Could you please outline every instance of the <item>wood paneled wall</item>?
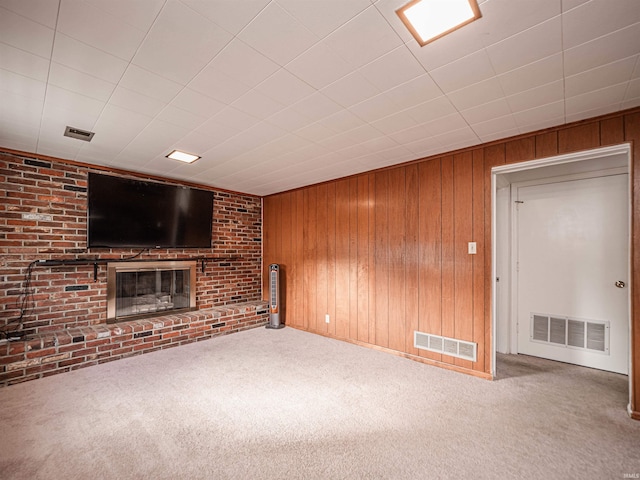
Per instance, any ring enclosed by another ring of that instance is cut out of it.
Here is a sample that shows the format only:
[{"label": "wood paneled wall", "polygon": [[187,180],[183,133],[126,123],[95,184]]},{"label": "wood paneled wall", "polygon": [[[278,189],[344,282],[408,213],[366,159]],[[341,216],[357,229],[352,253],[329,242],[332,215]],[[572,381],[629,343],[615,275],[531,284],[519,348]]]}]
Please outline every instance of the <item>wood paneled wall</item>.
[{"label": "wood paneled wall", "polygon": [[[264,201],[264,273],[270,263],[279,263],[282,269],[284,317],[289,326],[392,351],[489,378],[491,370],[491,167],[633,141],[633,221],[632,284],[640,284],[640,218],[636,206],[640,204],[640,108],[624,112],[405,164],[266,197]],[[412,344],[414,330],[467,340],[478,343],[478,359],[473,362],[415,349]],[[633,338],[634,380],[640,379],[640,297],[633,297]],[[477,255],[467,254],[467,242],[477,242]],[[640,381],[634,381],[634,398],[640,398]],[[268,284],[266,274],[263,281],[264,299],[268,298]]]}]

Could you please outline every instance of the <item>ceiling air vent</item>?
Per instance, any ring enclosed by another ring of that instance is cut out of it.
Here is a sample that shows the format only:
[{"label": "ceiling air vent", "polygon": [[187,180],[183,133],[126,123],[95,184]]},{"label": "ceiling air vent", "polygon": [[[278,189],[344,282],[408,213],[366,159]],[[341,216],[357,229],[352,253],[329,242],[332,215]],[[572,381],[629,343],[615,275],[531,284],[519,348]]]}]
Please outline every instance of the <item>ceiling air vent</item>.
[{"label": "ceiling air vent", "polygon": [[64,136],[90,142],[93,137],[95,133],[67,126],[65,130]]}]

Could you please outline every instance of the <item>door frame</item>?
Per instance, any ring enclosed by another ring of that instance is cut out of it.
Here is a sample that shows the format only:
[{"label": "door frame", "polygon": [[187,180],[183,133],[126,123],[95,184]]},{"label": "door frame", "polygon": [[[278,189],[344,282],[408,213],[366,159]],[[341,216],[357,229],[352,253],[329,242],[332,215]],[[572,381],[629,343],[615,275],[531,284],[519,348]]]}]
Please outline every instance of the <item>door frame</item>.
[{"label": "door frame", "polygon": [[[496,376],[496,361],[498,330],[498,325],[507,325],[510,330],[512,322],[498,318],[498,311],[513,313],[512,268],[512,249],[511,194],[506,196],[509,206],[502,205],[500,217],[498,214],[498,191],[508,187],[511,191],[511,185],[532,179],[537,175],[541,178],[583,174],[588,171],[607,170],[624,166],[631,181],[631,143],[617,145],[539,159],[494,167],[491,170],[491,286],[491,313],[492,323],[491,346],[491,376]],[[631,401],[632,384],[633,378],[631,365],[632,351],[632,302],[634,286],[631,281],[631,248],[632,234],[631,225],[632,205],[631,201],[632,189],[630,184],[628,205],[629,239],[628,277],[629,281],[628,302],[629,320],[629,408]],[[498,299],[497,294],[499,280],[497,265],[499,260],[508,264],[501,269],[507,268],[510,279],[503,280],[500,286],[507,292]],[[510,331],[507,335],[508,341],[508,350],[512,348],[513,338]],[[509,232],[509,239],[499,238],[498,232]],[[503,222],[509,222],[508,226],[505,230]],[[500,201],[505,202],[504,193]],[[505,310],[504,302],[509,302]],[[542,172],[555,172],[552,174]]]}]

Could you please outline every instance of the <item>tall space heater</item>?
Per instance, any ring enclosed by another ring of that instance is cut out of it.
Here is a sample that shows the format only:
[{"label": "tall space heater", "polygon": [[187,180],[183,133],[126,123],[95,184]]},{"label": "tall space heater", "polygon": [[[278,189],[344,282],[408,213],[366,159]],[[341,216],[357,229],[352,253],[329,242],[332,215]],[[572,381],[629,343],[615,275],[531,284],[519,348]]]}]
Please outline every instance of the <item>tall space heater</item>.
[{"label": "tall space heater", "polygon": [[269,322],[266,326],[266,328],[273,329],[279,329],[284,327],[284,324],[280,322],[281,302],[280,296],[279,273],[280,268],[278,264],[271,264],[269,267],[270,302],[269,303]]}]

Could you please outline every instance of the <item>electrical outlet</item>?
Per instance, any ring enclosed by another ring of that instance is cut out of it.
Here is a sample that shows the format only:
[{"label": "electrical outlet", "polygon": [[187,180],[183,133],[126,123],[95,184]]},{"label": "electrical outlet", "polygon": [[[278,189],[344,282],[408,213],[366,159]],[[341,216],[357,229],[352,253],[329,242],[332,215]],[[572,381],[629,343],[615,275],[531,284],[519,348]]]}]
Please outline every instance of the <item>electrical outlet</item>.
[{"label": "electrical outlet", "polygon": [[477,253],[476,248],[476,242],[469,242],[468,245],[468,254],[475,254]]},{"label": "electrical outlet", "polygon": [[325,321],[328,325],[330,322],[330,316],[331,315],[327,314],[325,316]]}]

